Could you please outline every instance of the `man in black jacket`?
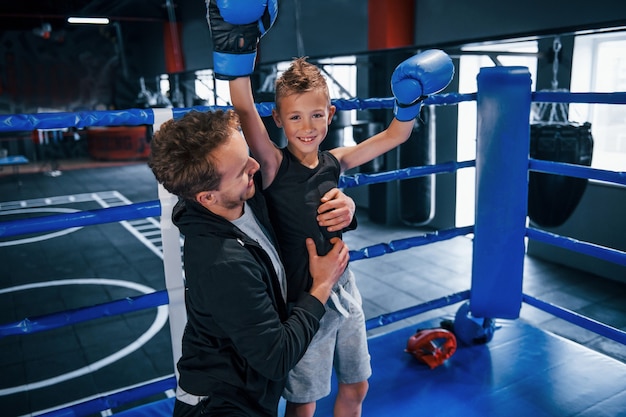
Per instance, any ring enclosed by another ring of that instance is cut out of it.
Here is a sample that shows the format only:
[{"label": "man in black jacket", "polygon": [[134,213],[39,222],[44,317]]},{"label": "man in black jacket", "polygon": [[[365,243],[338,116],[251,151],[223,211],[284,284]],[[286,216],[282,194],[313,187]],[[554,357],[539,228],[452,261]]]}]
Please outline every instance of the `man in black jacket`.
[{"label": "man in black jacket", "polygon": [[[285,302],[285,273],[275,246],[275,240],[262,194],[255,192],[259,164],[249,156],[248,149],[239,129],[237,116],[233,111],[200,112],[192,111],[178,120],[171,120],[163,124],[152,140],[149,164],[156,178],[169,191],[181,198],[174,210],[173,221],[184,236],[185,299],[187,320],[182,342],[182,356],[178,363],[179,377],[174,416],[276,416],[281,392],[288,372],[301,358],[317,329],[332,288],[345,268],[349,258],[348,247],[337,238],[330,253],[323,257],[318,256],[312,239],[307,241],[313,285],[288,313]],[[319,211],[320,225],[332,231],[346,228],[352,221],[354,203],[336,188],[322,199]]]}]

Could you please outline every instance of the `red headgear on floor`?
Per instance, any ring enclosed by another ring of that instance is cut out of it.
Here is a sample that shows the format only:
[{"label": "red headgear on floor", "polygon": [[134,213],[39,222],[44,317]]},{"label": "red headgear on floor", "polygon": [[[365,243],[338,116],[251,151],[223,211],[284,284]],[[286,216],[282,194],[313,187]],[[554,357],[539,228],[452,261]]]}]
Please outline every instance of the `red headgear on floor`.
[{"label": "red headgear on floor", "polygon": [[442,364],[453,355],[456,350],[457,344],[455,335],[450,331],[440,328],[419,330],[409,338],[405,351],[411,354],[420,361],[425,363],[432,369]]}]

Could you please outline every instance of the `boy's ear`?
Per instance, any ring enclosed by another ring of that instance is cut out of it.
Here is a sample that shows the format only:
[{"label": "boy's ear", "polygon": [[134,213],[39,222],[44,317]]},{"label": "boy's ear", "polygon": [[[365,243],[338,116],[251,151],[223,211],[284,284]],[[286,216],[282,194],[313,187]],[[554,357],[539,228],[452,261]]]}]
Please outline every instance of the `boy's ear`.
[{"label": "boy's ear", "polygon": [[280,117],[276,109],[272,109],[272,116],[275,123],[278,128],[282,128],[283,127],[282,124]]},{"label": "boy's ear", "polygon": [[330,105],[329,108],[329,112],[327,124],[330,125],[334,116],[334,115],[336,112],[336,106],[334,105]]}]

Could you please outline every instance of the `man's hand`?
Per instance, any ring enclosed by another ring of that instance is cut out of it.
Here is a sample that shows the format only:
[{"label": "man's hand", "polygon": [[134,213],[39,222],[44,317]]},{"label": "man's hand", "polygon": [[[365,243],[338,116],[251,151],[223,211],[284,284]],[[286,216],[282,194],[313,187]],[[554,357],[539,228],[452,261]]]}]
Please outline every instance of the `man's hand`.
[{"label": "man's hand", "polygon": [[329,241],[334,245],[331,250],[326,256],[319,256],[314,242],[311,238],[306,238],[306,245],[309,256],[309,268],[313,281],[310,291],[310,294],[315,297],[324,304],[327,302],[333,287],[338,281],[343,272],[347,266],[349,259],[349,250],[347,245],[339,238],[333,238]]},{"label": "man's hand", "polygon": [[333,188],[324,195],[321,200],[321,204],[318,208],[318,214],[317,218],[318,224],[322,227],[326,227],[329,232],[341,231],[350,225],[354,216],[356,207],[354,201],[337,188]]}]

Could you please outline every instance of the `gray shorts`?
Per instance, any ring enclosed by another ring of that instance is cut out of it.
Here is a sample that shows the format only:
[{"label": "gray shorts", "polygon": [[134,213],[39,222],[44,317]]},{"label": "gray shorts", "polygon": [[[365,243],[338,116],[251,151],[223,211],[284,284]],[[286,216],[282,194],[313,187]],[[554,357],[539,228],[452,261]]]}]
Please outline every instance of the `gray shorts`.
[{"label": "gray shorts", "polygon": [[372,374],[368,349],[366,330],[361,296],[356,286],[354,275],[348,267],[333,290],[334,294],[326,305],[326,312],[321,320],[319,329],[302,359],[298,363],[289,374],[283,396],[288,401],[295,403],[307,403],[314,402],[328,395],[331,390],[331,375],[334,367],[339,383],[351,384],[367,380]]}]

